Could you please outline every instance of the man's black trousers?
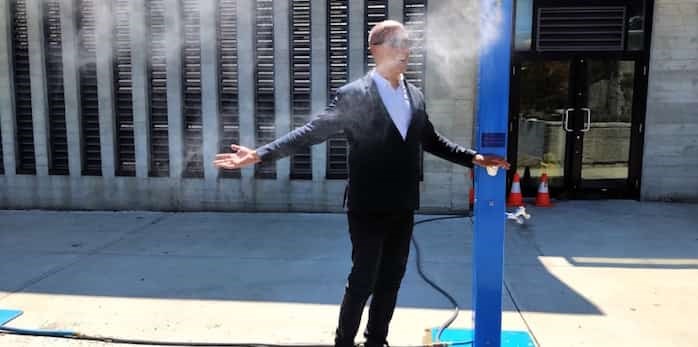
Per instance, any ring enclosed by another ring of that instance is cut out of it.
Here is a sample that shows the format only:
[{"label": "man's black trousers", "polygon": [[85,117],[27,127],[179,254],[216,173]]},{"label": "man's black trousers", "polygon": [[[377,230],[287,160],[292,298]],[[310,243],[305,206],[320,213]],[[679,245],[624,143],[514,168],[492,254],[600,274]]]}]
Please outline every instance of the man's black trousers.
[{"label": "man's black trousers", "polygon": [[341,307],[334,345],[340,347],[354,346],[354,339],[357,333],[363,309],[368,299],[372,294],[367,325],[364,334],[366,341],[366,347],[382,346],[387,343],[388,328],[396,303],[398,291],[405,272],[414,222],[414,211],[409,210],[394,212],[348,212],[349,231],[352,244],[352,266]]}]

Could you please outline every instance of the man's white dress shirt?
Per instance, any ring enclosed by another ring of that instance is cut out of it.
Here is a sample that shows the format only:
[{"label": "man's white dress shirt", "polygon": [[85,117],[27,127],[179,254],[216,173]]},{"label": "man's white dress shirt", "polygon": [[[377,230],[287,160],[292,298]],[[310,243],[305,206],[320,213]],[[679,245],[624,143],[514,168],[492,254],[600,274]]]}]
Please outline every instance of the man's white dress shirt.
[{"label": "man's white dress shirt", "polygon": [[411,107],[408,94],[405,87],[404,76],[401,75],[399,84],[397,88],[394,88],[389,81],[379,74],[376,70],[372,70],[372,78],[376,85],[382,101],[394,124],[399,131],[404,141],[405,140],[411,119]]}]

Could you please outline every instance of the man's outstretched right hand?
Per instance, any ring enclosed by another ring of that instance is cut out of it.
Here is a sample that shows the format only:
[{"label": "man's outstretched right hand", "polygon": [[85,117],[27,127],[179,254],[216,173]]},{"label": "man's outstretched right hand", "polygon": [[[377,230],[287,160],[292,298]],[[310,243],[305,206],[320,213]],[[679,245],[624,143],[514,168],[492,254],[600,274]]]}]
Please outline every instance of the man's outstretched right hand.
[{"label": "man's outstretched right hand", "polygon": [[255,164],[261,161],[255,150],[242,146],[233,144],[230,146],[234,153],[221,153],[217,154],[213,164],[215,167],[227,169],[237,169]]}]

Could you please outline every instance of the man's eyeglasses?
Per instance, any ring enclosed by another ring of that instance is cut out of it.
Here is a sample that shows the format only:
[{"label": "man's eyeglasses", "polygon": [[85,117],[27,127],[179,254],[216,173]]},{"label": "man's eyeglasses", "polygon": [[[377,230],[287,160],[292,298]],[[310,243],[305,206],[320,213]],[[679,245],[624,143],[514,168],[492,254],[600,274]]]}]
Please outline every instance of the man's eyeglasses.
[{"label": "man's eyeglasses", "polygon": [[409,38],[405,38],[392,37],[384,41],[371,43],[373,44],[371,45],[379,45],[386,44],[392,48],[410,48],[412,47],[412,43]]}]

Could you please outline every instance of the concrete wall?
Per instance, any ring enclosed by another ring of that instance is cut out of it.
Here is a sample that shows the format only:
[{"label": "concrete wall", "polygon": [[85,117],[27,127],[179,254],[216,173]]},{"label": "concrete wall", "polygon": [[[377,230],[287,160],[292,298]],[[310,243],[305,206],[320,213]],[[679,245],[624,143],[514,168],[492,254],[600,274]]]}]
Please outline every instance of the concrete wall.
[{"label": "concrete wall", "polygon": [[[479,33],[468,25],[468,20],[463,20],[465,15],[470,20],[476,20],[475,10],[469,12],[470,8],[454,7],[454,1],[431,1],[428,8],[427,33],[427,55],[425,89],[425,96],[427,100],[427,112],[436,130],[455,142],[467,145],[473,143],[473,139],[477,82],[477,43],[472,40]],[[454,210],[468,207],[468,193],[471,183],[467,169],[450,163],[425,153],[424,165],[425,171],[422,186],[422,206],[426,209],[438,209],[438,206],[449,206]]]},{"label": "concrete wall", "polygon": [[698,201],[698,2],[694,0],[657,0],[655,5],[654,22],[649,73],[649,81],[641,194],[643,199],[652,200],[685,200]]},{"label": "concrete wall", "polygon": [[[277,180],[255,179],[252,169],[243,169],[241,179],[220,178],[217,170],[206,167],[203,179],[181,178],[182,163],[181,60],[176,45],[172,45],[168,61],[168,93],[170,160],[170,177],[148,177],[149,139],[145,78],[134,75],[134,119],[136,123],[136,177],[114,176],[115,159],[113,71],[108,26],[99,27],[100,38],[97,52],[102,152],[102,176],[92,177],[80,176],[80,159],[79,96],[75,60],[67,56],[64,60],[64,77],[70,163],[70,176],[51,176],[46,169],[46,93],[40,82],[32,90],[37,150],[38,175],[15,175],[14,120],[9,8],[3,0],[0,4],[0,108],[5,174],[0,176],[0,208],[84,209],[266,211],[341,211],[345,180],[325,180],[326,149],[324,143],[312,149],[313,180],[290,180],[288,158],[277,163]],[[472,135],[476,62],[474,57],[445,61],[436,56],[428,56],[429,62],[425,80],[428,109],[435,127],[457,142],[470,146]],[[425,178],[421,186],[423,212],[459,211],[468,208],[467,195],[469,187],[465,169],[426,155],[424,168]],[[255,143],[253,111],[253,16],[240,16],[238,23],[239,94],[241,143],[250,147]],[[289,33],[288,0],[274,0],[275,13],[276,121],[279,135],[289,129]],[[216,150],[217,128],[217,76],[214,49],[204,35],[211,35],[214,29],[202,20],[202,100],[204,127],[204,164],[208,166]],[[315,113],[326,104],[326,3],[312,1],[312,108]],[[364,0],[351,0],[350,5],[350,52],[349,73],[352,79],[364,75]],[[445,44],[459,40],[458,32],[438,25],[437,21],[428,19],[428,39],[436,38]],[[30,48],[36,54],[32,61],[32,81],[45,79],[42,57],[43,47],[39,41],[33,41]],[[76,29],[73,24],[72,9],[62,8],[63,33],[66,47],[74,46]],[[145,70],[145,46],[136,44],[132,48],[133,72],[142,75]],[[181,31],[177,6],[168,6],[168,30]],[[132,29],[136,34],[143,26],[144,16],[136,12],[143,0],[133,2]],[[41,38],[37,6],[30,12],[31,37]],[[389,1],[389,18],[402,19],[402,1]],[[238,0],[238,13],[249,13],[254,7],[254,1]],[[202,0],[202,16],[212,16],[214,0]],[[99,23],[110,23],[108,13],[98,10]],[[433,5],[429,11],[440,16],[445,10]]]}]

